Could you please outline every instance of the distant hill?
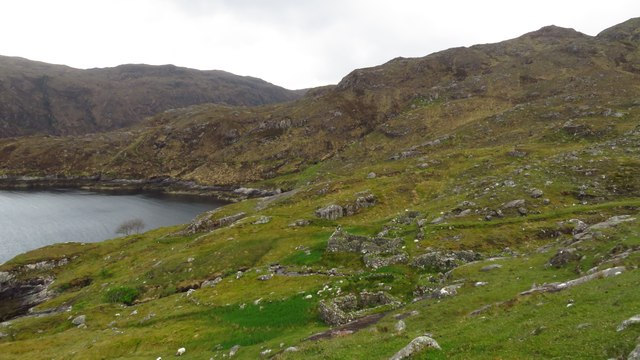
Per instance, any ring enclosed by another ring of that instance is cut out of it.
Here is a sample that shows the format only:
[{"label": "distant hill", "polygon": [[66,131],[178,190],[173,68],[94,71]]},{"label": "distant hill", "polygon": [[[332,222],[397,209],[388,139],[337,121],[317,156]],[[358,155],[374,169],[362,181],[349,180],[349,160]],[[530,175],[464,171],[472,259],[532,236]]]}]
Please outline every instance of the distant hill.
[{"label": "distant hill", "polygon": [[112,68],[81,70],[65,66],[42,63],[21,58],[0,56],[0,138],[35,134],[74,135],[116,129],[137,123],[145,117],[170,109],[205,103],[251,106],[288,101],[300,97],[300,92],[291,91],[256,78],[240,76],[222,71],[203,71],[167,65],[160,66],[140,65],[123,65]]}]

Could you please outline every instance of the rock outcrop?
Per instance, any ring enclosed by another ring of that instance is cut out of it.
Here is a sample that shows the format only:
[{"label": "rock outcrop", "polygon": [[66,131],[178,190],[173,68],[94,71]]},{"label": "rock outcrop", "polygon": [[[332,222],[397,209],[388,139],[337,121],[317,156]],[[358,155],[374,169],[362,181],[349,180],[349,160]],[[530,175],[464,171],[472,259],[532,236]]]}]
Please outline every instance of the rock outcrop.
[{"label": "rock outcrop", "polygon": [[49,287],[54,281],[53,277],[49,276],[40,276],[24,279],[20,279],[16,274],[8,272],[0,272],[0,321],[4,321],[23,314],[27,313],[29,309],[47,300],[50,296]]},{"label": "rock outcrop", "polygon": [[367,267],[376,269],[388,265],[400,263],[406,263],[408,260],[408,255],[402,249],[403,242],[401,238],[369,237],[349,234],[338,227],[329,238],[326,251],[331,253],[342,252],[349,252],[361,254],[364,262]]},{"label": "rock outcrop", "polygon": [[366,312],[381,306],[389,306],[393,308],[402,304],[390,295],[382,291],[376,292],[368,292],[364,291],[357,295],[351,294],[319,302],[319,310],[320,318],[326,323],[333,326],[346,324],[367,314]]},{"label": "rock outcrop", "polygon": [[414,338],[410,343],[395,354],[389,360],[400,360],[405,359],[411,357],[427,348],[432,348],[440,350],[441,348],[437,342],[432,338],[430,334],[427,334]]},{"label": "rock outcrop", "polygon": [[432,251],[415,257],[411,262],[411,266],[434,272],[440,272],[444,273],[453,269],[463,264],[482,259],[480,254],[470,250],[462,250],[460,251]]},{"label": "rock outcrop", "polygon": [[241,212],[236,214],[218,218],[212,218],[216,210],[213,210],[202,215],[192,221],[187,227],[184,231],[185,234],[193,234],[201,232],[211,231],[219,228],[228,226],[245,217],[247,213]]},{"label": "rock outcrop", "polygon": [[319,209],[315,211],[315,216],[329,220],[335,220],[342,217],[354,215],[362,209],[374,206],[376,203],[376,198],[373,194],[367,193],[362,193],[358,194],[355,200],[344,205],[332,204]]}]

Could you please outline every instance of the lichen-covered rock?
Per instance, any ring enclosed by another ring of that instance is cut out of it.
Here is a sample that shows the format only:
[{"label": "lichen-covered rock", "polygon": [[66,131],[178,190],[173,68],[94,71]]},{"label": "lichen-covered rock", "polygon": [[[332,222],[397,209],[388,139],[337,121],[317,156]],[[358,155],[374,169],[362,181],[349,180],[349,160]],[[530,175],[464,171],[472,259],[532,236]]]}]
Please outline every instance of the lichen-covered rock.
[{"label": "lichen-covered rock", "polygon": [[325,207],[319,209],[315,211],[315,215],[318,217],[329,220],[335,220],[344,216],[345,212],[342,206],[334,204],[332,204]]},{"label": "lichen-covered rock", "polygon": [[310,223],[310,221],[305,219],[297,219],[292,223],[287,226],[292,227],[301,227],[308,226]]},{"label": "lichen-covered rock", "polygon": [[487,272],[495,269],[502,268],[502,265],[498,264],[489,264],[491,265],[487,265],[481,268],[480,271]]},{"label": "lichen-covered rock", "polygon": [[257,219],[259,220],[254,221],[253,224],[266,224],[270,222],[271,221],[271,217],[267,216],[261,216]]},{"label": "lichen-covered rock", "polygon": [[411,261],[411,266],[435,272],[446,272],[451,270],[460,265],[473,261],[480,260],[481,255],[470,250],[464,250],[460,251],[452,251],[448,252],[438,251],[434,251],[417,256]]},{"label": "lichen-covered rock", "polygon": [[394,264],[400,264],[408,262],[408,255],[405,253],[401,253],[385,256],[377,254],[370,253],[363,256],[363,260],[366,267],[376,269]]},{"label": "lichen-covered rock", "polygon": [[437,342],[429,335],[424,335],[414,338],[410,343],[395,354],[389,360],[400,360],[405,359],[411,357],[427,348],[434,348],[440,350],[441,348]]},{"label": "lichen-covered rock", "polygon": [[86,315],[81,315],[76,317],[72,320],[72,324],[76,325],[77,326],[84,324],[85,324],[86,320]]},{"label": "lichen-covered rock", "polygon": [[376,292],[370,292],[364,291],[356,295],[350,294],[329,300],[324,300],[319,303],[319,311],[321,319],[326,323],[330,325],[343,325],[352,321],[361,316],[361,311],[387,305],[394,307],[398,307],[402,304],[390,295],[382,291]]},{"label": "lichen-covered rock", "polygon": [[214,287],[219,283],[222,281],[222,277],[216,277],[215,279],[211,280],[207,280],[201,283],[200,287],[203,288]]},{"label": "lichen-covered rock", "polygon": [[187,234],[194,234],[200,232],[211,231],[219,228],[228,226],[245,217],[247,213],[241,212],[236,214],[215,219],[213,217],[215,210],[206,213],[193,220],[187,227],[184,232]]},{"label": "lichen-covered rock", "polygon": [[344,205],[332,204],[315,211],[315,215],[318,217],[330,220],[335,220],[344,216],[350,216],[355,214],[362,209],[374,206],[376,203],[376,198],[373,194],[367,193],[359,193],[354,201],[348,203]]},{"label": "lichen-covered rock", "polygon": [[619,332],[624,330],[627,328],[632,325],[640,324],[640,314],[638,314],[628,319],[623,321],[617,328],[618,333]]},{"label": "lichen-covered rock", "polygon": [[402,239],[398,238],[393,239],[381,237],[369,237],[349,234],[338,227],[330,237],[328,241],[327,252],[352,252],[364,254],[392,254],[398,251],[402,245]]},{"label": "lichen-covered rock", "polygon": [[518,208],[525,207],[526,203],[527,202],[523,199],[516,199],[518,200],[513,200],[506,203],[502,205],[502,208],[505,209],[509,209],[513,208],[517,209]]},{"label": "lichen-covered rock", "polygon": [[627,360],[640,360],[640,344],[638,344],[627,357]]},{"label": "lichen-covered rock", "polygon": [[543,196],[544,194],[545,193],[541,190],[536,188],[530,190],[529,195],[533,198],[539,198]]},{"label": "lichen-covered rock", "polygon": [[356,308],[357,300],[354,294],[341,297],[339,303],[337,298],[332,301],[321,301],[319,304],[319,316],[324,322],[330,325],[343,325],[353,320],[353,316],[349,314],[349,310],[346,311],[341,308]]}]

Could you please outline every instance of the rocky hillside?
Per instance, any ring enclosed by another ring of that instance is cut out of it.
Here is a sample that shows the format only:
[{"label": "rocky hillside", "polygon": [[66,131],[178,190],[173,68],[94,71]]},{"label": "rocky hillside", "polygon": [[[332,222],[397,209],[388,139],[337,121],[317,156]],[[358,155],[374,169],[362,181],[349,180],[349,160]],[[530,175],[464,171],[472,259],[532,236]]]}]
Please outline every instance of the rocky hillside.
[{"label": "rocky hillside", "polygon": [[552,26],[500,43],[453,49],[415,59],[396,59],[377,67],[353,71],[336,86],[311,90],[301,101],[257,107],[202,105],[166,111],[129,130],[77,137],[36,137],[0,140],[0,156],[4,185],[104,183],[115,178],[140,179],[158,185],[185,182],[198,191],[213,188],[248,198],[204,214],[185,225],[153,230],[94,244],[63,243],[23,254],[0,266],[0,319],[0,351],[4,358],[168,358],[184,347],[184,356],[193,358],[356,359],[637,359],[640,353],[640,271],[640,66],[639,19],[633,19],[592,36]]},{"label": "rocky hillside", "polygon": [[224,71],[201,71],[173,66],[125,65],[112,68],[81,70],[59,65],[54,65],[17,58],[0,56],[0,137],[22,136],[31,134],[74,135],[120,128],[134,124],[146,117],[170,109],[205,103],[216,103],[249,106],[288,101],[298,98],[297,93],[271,84],[256,78],[238,76]]},{"label": "rocky hillside", "polygon": [[135,129],[82,137],[13,139],[0,142],[1,170],[7,175],[112,176],[132,178],[174,177],[206,184],[236,184],[268,178],[297,171],[336,154],[356,142],[375,154],[382,154],[383,143],[366,140],[381,137],[416,153],[424,149],[423,143],[458,133],[458,139],[474,146],[497,144],[518,144],[531,141],[548,141],[563,127],[572,127],[582,135],[611,134],[611,123],[637,108],[640,44],[628,29],[638,22],[631,20],[594,37],[552,26],[501,43],[452,49],[415,59],[396,59],[377,67],[357,70],[348,75],[336,87],[313,90],[302,100],[279,105],[243,108],[227,106],[203,105],[168,111],[151,118]]}]

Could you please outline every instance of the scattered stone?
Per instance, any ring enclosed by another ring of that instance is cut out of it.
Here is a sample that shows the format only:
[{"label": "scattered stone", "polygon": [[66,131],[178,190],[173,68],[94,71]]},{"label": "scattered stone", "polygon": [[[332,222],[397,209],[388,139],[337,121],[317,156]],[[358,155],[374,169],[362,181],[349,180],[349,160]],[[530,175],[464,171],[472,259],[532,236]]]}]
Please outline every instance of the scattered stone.
[{"label": "scattered stone", "polygon": [[487,272],[496,269],[502,268],[502,265],[500,264],[489,264],[491,265],[487,265],[481,268],[480,271]]},{"label": "scattered stone", "polygon": [[553,283],[545,284],[538,286],[534,285],[532,289],[519,293],[523,296],[537,293],[554,292],[561,291],[577,285],[580,285],[589,281],[600,278],[605,278],[619,275],[627,269],[623,266],[605,269],[573,280],[565,282],[559,283],[557,282]]},{"label": "scattered stone", "polygon": [[432,338],[428,335],[423,335],[414,339],[406,346],[391,357],[390,360],[400,360],[408,358],[412,356],[429,347],[434,348],[440,350],[441,348],[437,342]]},{"label": "scattered stone", "polygon": [[543,196],[544,194],[545,193],[541,190],[536,188],[530,190],[529,195],[533,198],[539,198]]},{"label": "scattered stone", "polygon": [[311,223],[309,222],[311,221],[303,219],[299,219],[288,225],[290,227],[300,227],[307,226]]},{"label": "scattered stone", "polygon": [[299,348],[294,346],[293,346],[286,348],[284,351],[285,353],[290,352],[298,352],[299,350]]},{"label": "scattered stone", "polygon": [[556,268],[560,268],[571,262],[578,261],[583,256],[574,248],[568,248],[564,249],[560,249],[549,261],[549,265]]},{"label": "scattered stone", "polygon": [[401,253],[389,255],[383,255],[371,253],[363,254],[363,260],[366,267],[374,269],[378,269],[382,267],[391,265],[396,264],[403,264],[408,262],[409,258],[406,253]]},{"label": "scattered stone", "polygon": [[431,294],[431,297],[437,299],[441,299],[447,297],[455,296],[457,295],[457,291],[461,286],[462,288],[462,284],[452,284],[454,285],[449,285],[441,288],[437,290]]},{"label": "scattered stone", "polygon": [[431,224],[439,224],[443,222],[444,222],[445,218],[443,216],[439,216],[441,217],[438,217],[431,221]]},{"label": "scattered stone", "polygon": [[635,221],[636,219],[634,218],[630,215],[621,215],[617,216],[614,216],[603,222],[595,224],[589,227],[589,230],[598,230],[611,228],[616,226],[625,222]]},{"label": "scattered stone", "polygon": [[271,217],[265,216],[260,216],[261,217],[252,224],[266,224],[270,222],[271,221]]},{"label": "scattered stone", "polygon": [[523,207],[519,207],[517,210],[520,215],[524,216],[528,214],[528,210],[527,209]]},{"label": "scattered stone", "polygon": [[396,331],[396,332],[401,333],[399,332],[404,332],[405,328],[406,330],[406,325],[404,321],[403,320],[399,320],[395,325],[394,327]]},{"label": "scattered stone", "polygon": [[367,179],[373,179],[377,177],[376,173],[375,172],[371,172],[367,175]]},{"label": "scattered stone", "polygon": [[403,243],[401,238],[395,238],[393,239],[381,237],[369,237],[349,234],[338,227],[330,237],[328,241],[328,245],[326,251],[331,253],[340,252],[348,252],[359,253],[364,255],[368,254],[391,255],[398,254],[401,249]]},{"label": "scattered stone", "polygon": [[312,299],[313,296],[310,294],[307,295],[303,298],[305,299],[309,300],[307,299]]},{"label": "scattered stone", "polygon": [[223,227],[229,226],[246,216],[246,213],[242,212],[232,215],[216,219],[213,218],[214,213],[215,215],[216,210],[212,210],[198,217],[190,223],[184,231],[184,233],[191,235],[200,232],[211,231]]},{"label": "scattered stone", "polygon": [[234,345],[230,350],[228,356],[231,357],[235,356],[240,348],[240,345]]},{"label": "scattered stone", "polygon": [[376,292],[370,292],[364,291],[356,295],[350,294],[329,300],[324,300],[319,303],[319,314],[321,319],[326,323],[330,325],[343,325],[348,323],[361,316],[359,311],[365,309],[370,309],[385,305],[389,305],[394,309],[402,304],[390,295],[382,291]]},{"label": "scattered stone", "polygon": [[478,260],[482,257],[480,254],[470,250],[463,250],[459,251],[449,251],[451,252],[434,251],[417,256],[411,261],[411,266],[426,270],[430,270],[436,272],[446,272],[462,264]]},{"label": "scattered stone", "polygon": [[529,154],[527,152],[518,150],[515,150],[507,152],[507,155],[512,157],[521,158],[525,157]]},{"label": "scattered stone", "polygon": [[542,333],[546,328],[545,326],[540,326],[536,328],[531,332],[531,335],[536,336]]},{"label": "scattered stone", "polygon": [[619,332],[624,330],[628,327],[632,325],[639,324],[640,322],[640,314],[633,316],[632,317],[628,319],[623,321],[617,328],[618,333]]},{"label": "scattered stone", "polygon": [[329,220],[335,220],[344,216],[344,209],[340,206],[335,204],[331,204],[323,208],[316,210],[315,215],[318,217]]},{"label": "scattered stone", "polygon": [[266,281],[271,279],[273,276],[273,274],[269,273],[271,274],[267,274],[261,275],[258,277],[258,280],[262,281]]},{"label": "scattered stone", "polygon": [[214,287],[219,283],[222,281],[222,277],[219,277],[219,276],[212,280],[207,280],[203,282],[202,283],[200,286],[201,288],[205,288]]},{"label": "scattered stone", "polygon": [[342,217],[354,215],[361,209],[371,207],[375,205],[376,199],[374,195],[366,192],[365,193],[357,194],[357,198],[352,202],[342,206],[335,204],[328,205],[315,211],[315,215],[318,217],[330,220],[335,220]]},{"label": "scattered stone", "polygon": [[86,320],[86,315],[81,315],[79,316],[78,316],[72,320],[72,324],[76,325],[80,325],[85,324]]},{"label": "scattered stone", "polygon": [[547,198],[546,198],[544,199],[543,200],[543,205],[549,205],[551,202],[551,200]]},{"label": "scattered stone", "polygon": [[507,180],[503,182],[503,185],[507,187],[515,187],[516,185],[515,181],[511,180]]},{"label": "scattered stone", "polygon": [[265,350],[261,352],[260,351],[260,355],[264,357],[270,354],[272,351],[271,349],[267,349]]},{"label": "scattered stone", "polygon": [[526,203],[527,202],[523,199],[516,199],[518,200],[513,200],[502,205],[502,208],[505,209],[516,208],[525,207]]},{"label": "scattered stone", "polygon": [[475,282],[474,285],[475,287],[479,287],[484,286],[488,284],[488,282],[478,281],[479,282]]},{"label": "scattered stone", "polygon": [[176,353],[176,356],[182,356],[186,351],[187,350],[183,347],[182,347],[178,349]]},{"label": "scattered stone", "polygon": [[576,329],[581,330],[589,327],[593,325],[590,323],[581,323],[576,326]]},{"label": "scattered stone", "polygon": [[276,195],[281,193],[282,191],[280,189],[272,190],[266,190],[251,188],[247,188],[242,187],[235,189],[233,192],[244,197],[263,197]]}]

